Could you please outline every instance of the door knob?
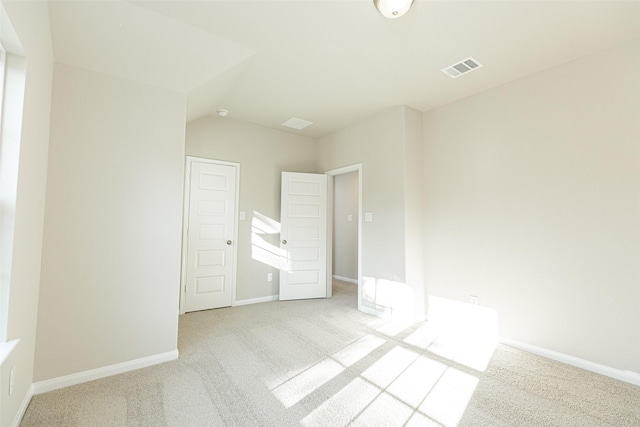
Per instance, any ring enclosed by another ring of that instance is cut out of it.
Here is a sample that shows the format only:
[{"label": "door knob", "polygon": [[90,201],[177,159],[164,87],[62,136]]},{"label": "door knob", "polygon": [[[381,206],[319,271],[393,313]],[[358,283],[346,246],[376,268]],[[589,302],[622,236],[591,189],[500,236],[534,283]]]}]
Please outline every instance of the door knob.
[{"label": "door knob", "polygon": [[232,243],[232,241],[231,240],[227,240],[226,244],[227,242],[227,245],[231,245]]},{"label": "door knob", "polygon": [[282,244],[286,245],[287,244],[287,240],[282,240]]}]

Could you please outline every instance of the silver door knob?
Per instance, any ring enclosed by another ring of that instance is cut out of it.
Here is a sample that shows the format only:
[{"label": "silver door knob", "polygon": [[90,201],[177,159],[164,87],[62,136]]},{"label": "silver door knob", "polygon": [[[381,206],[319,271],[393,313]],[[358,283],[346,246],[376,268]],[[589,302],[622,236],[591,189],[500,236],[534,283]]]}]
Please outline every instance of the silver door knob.
[{"label": "silver door knob", "polygon": [[287,244],[287,240],[282,240],[282,244],[286,245]]},{"label": "silver door knob", "polygon": [[227,240],[226,244],[227,242],[227,245],[231,245],[232,243],[232,241],[231,240]]}]

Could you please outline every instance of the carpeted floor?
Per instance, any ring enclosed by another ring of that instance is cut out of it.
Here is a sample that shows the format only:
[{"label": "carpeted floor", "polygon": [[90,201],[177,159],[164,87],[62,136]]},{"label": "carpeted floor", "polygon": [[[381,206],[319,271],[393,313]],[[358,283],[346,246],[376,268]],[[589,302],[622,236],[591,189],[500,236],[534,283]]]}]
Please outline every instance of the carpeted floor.
[{"label": "carpeted floor", "polygon": [[486,363],[465,363],[469,358],[460,358],[460,328],[433,327],[427,323],[408,325],[392,324],[356,311],[355,285],[335,282],[332,299],[277,302],[191,313],[180,317],[179,336],[180,359],[168,363],[36,396],[29,405],[21,426],[69,427],[74,426],[335,426],[349,425],[370,426],[640,426],[640,388],[501,345],[494,348],[475,342],[476,354],[487,354]]}]

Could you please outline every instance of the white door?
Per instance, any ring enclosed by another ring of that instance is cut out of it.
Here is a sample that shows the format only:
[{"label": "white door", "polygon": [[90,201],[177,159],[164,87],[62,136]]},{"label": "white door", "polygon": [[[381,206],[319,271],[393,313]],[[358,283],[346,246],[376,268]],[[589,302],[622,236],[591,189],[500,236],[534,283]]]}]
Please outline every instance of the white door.
[{"label": "white door", "polygon": [[286,300],[316,298],[326,298],[327,281],[326,267],[327,251],[327,175],[283,172],[282,177],[281,210],[281,247],[283,258],[280,276],[280,285],[279,296],[280,300]]},{"label": "white door", "polygon": [[186,312],[231,306],[233,294],[236,223],[236,209],[238,165],[207,162],[206,160],[195,160],[191,158],[188,162],[188,183],[189,189],[188,200],[186,256],[185,299],[184,310]]}]

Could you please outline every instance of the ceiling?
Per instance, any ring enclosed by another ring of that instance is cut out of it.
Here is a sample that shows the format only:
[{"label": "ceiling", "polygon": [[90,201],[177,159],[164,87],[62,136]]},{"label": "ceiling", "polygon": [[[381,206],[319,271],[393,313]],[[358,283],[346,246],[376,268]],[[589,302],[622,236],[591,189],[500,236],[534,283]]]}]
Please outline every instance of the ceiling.
[{"label": "ceiling", "polygon": [[[316,123],[303,131],[289,131],[319,138],[390,106],[407,105],[423,112],[638,36],[640,32],[640,1],[438,1],[416,0],[410,11],[399,19],[387,20],[378,13],[370,0],[261,0],[137,1],[53,0],[49,5],[55,61],[183,92],[187,96],[187,120],[211,114],[221,107],[230,111],[229,118],[283,130],[281,123],[293,116]],[[439,70],[470,56],[478,59],[485,67],[453,80]]]}]

